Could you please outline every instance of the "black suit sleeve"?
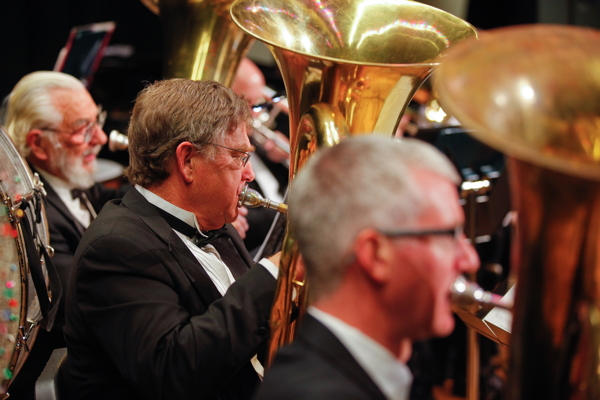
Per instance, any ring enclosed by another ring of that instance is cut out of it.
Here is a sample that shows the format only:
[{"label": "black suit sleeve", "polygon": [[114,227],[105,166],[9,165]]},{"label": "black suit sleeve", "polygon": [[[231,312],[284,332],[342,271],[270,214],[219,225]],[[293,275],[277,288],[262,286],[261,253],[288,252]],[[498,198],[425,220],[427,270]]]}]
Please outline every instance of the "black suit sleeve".
[{"label": "black suit sleeve", "polygon": [[[227,380],[248,362],[268,337],[268,321],[275,288],[275,279],[261,266],[253,267],[228,289],[225,297],[204,305],[198,296],[190,275],[173,258],[164,243],[156,244],[156,237],[139,229],[135,234],[114,234],[99,237],[90,243],[83,242],[76,256],[79,262],[76,279],[74,302],[68,305],[68,313],[76,308],[77,320],[83,320],[101,347],[99,352],[108,356],[109,362],[133,389],[148,399],[169,399],[208,398],[222,387]],[[106,399],[112,395],[109,384],[106,390]],[[76,348],[78,343],[68,343]],[[72,328],[79,329],[76,322]]]},{"label": "black suit sleeve", "polygon": [[128,182],[117,189],[108,188],[101,183],[95,183],[91,188],[87,190],[88,196],[96,212],[99,213],[104,205],[109,201],[118,198],[122,198],[127,191],[131,186]]}]

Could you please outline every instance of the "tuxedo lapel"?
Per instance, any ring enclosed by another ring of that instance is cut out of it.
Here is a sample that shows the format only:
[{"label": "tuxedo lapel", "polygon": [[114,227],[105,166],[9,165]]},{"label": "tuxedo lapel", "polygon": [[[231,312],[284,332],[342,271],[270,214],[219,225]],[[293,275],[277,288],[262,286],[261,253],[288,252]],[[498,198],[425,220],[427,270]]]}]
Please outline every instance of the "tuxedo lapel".
[{"label": "tuxedo lapel", "polygon": [[243,260],[249,269],[254,265],[254,262],[243,241],[243,240],[233,225],[227,224],[228,228],[225,235],[229,237],[235,248],[237,252]]},{"label": "tuxedo lapel", "polygon": [[297,336],[296,340],[320,355],[346,376],[350,382],[354,382],[369,394],[369,399],[375,399],[386,400],[385,396],[369,376],[344,346],[331,331],[309,314],[305,314],[298,330]]},{"label": "tuxedo lapel", "polygon": [[221,295],[204,269],[188,248],[159,213],[154,206],[147,201],[133,186],[127,191],[122,200],[122,204],[134,212],[157,236],[161,240],[167,245],[174,260],[189,278],[198,295],[203,301],[207,305],[222,297]]},{"label": "tuxedo lapel", "polygon": [[[46,192],[45,198],[48,204],[50,204],[58,212],[64,216],[64,217],[73,227],[79,234],[80,238],[82,237],[85,231],[85,227],[74,217],[67,207],[54,190],[50,184],[46,181],[42,175],[38,171],[38,175],[41,181]],[[34,167],[29,165],[33,172],[37,172]]]},{"label": "tuxedo lapel", "polygon": [[238,280],[253,264],[252,258],[246,249],[241,238],[233,225],[227,223],[227,229],[222,236],[212,241],[212,244],[218,252],[223,262],[227,265],[235,279]]}]

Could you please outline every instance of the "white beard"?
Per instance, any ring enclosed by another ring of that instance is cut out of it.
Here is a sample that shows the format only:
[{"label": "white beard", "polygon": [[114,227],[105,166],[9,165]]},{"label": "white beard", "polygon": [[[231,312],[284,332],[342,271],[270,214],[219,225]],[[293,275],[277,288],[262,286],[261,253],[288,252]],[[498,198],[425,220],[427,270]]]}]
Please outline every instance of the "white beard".
[{"label": "white beard", "polygon": [[[83,157],[70,157],[64,152],[58,151],[57,167],[64,177],[66,177],[68,182],[75,188],[82,189],[88,189],[95,184],[94,175],[96,168],[96,161],[94,160],[90,170],[83,167]],[[92,149],[84,155],[93,154],[98,154],[100,150],[100,145]]]}]

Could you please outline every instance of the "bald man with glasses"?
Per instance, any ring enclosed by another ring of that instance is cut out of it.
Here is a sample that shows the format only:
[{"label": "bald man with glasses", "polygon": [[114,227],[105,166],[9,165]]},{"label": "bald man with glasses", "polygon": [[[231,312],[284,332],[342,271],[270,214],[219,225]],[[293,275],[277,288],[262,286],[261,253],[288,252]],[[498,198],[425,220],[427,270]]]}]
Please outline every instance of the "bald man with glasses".
[{"label": "bald man with glasses", "polygon": [[[53,262],[56,266],[63,289],[63,298],[75,251],[84,232],[106,201],[122,195],[123,191],[109,189],[94,181],[96,166],[96,156],[108,139],[102,129],[106,115],[94,101],[82,83],[72,76],[58,72],[39,71],[27,75],[20,80],[9,95],[6,104],[6,127],[20,153],[27,161],[33,171],[38,173],[47,193],[45,207],[50,235],[50,244],[54,250]],[[43,331],[39,334],[32,352],[10,388],[11,397],[22,399],[33,399],[35,383],[54,349],[66,346],[62,331],[64,324],[64,302],[60,302],[52,332]]]},{"label": "bald man with glasses", "polygon": [[254,149],[247,136],[251,121],[248,105],[229,89],[215,82],[172,79],[150,84],[138,95],[128,129],[130,161],[126,174],[133,185],[121,200],[109,202],[85,234],[75,256],[75,271],[71,276],[66,301],[67,320],[65,334],[68,346],[68,371],[74,399],[248,399],[260,381],[263,369],[258,356],[269,338],[269,319],[276,283],[278,256],[254,264],[232,223],[238,216],[238,198],[246,184],[255,177],[248,159]]}]

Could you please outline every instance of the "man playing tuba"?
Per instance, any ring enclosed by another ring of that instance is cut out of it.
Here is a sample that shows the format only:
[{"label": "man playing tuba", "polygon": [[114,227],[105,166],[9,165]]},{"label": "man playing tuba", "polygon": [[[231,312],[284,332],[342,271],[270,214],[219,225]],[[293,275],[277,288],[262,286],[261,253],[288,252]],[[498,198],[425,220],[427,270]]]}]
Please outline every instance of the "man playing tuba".
[{"label": "man playing tuba", "polygon": [[255,356],[269,337],[268,321],[276,284],[277,267],[266,259],[254,265],[239,235],[230,224],[238,216],[238,197],[246,183],[255,177],[248,161],[252,148],[247,136],[250,120],[248,105],[229,89],[215,82],[172,79],[154,83],[142,91],[136,101],[128,131],[130,160],[127,174],[133,186],[121,200],[108,203],[85,234],[75,256],[75,270],[71,277],[67,294],[65,335],[68,347],[68,371],[76,399],[248,399],[259,380],[263,368]]}]

